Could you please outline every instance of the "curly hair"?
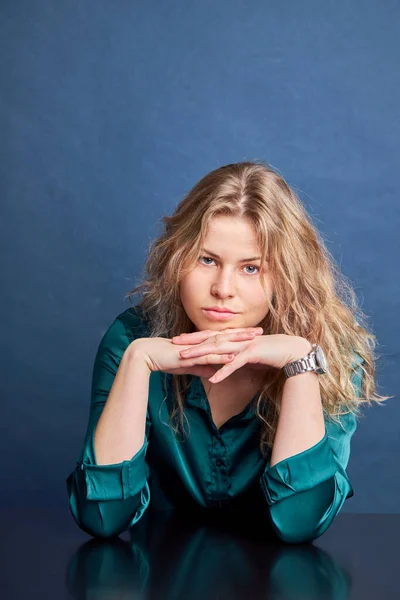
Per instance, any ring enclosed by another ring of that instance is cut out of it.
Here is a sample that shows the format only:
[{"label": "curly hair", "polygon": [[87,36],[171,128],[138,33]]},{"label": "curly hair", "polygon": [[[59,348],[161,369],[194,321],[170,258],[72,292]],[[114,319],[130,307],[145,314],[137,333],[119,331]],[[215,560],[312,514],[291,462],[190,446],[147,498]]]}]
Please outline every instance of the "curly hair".
[{"label": "curly hair", "polygon": [[[320,380],[322,405],[325,415],[341,424],[340,416],[351,412],[357,417],[361,416],[360,406],[364,403],[381,403],[394,396],[381,396],[375,392],[376,337],[368,326],[367,317],[360,308],[353,286],[342,273],[327,249],[321,236],[295,192],[278,172],[263,161],[246,161],[223,166],[205,175],[177,205],[172,216],[163,216],[164,229],[161,235],[151,243],[144,269],[146,275],[125,297],[130,298],[142,290],[143,298],[139,306],[149,325],[150,337],[172,337],[185,332],[190,333],[196,330],[180,302],[179,282],[198,262],[209,222],[213,217],[221,215],[246,218],[252,224],[261,253],[261,270],[266,264],[274,282],[274,292],[270,301],[266,292],[269,310],[263,321],[259,323],[265,334],[283,334],[301,336],[323,347],[330,369]],[[276,432],[285,377],[281,369],[267,372],[257,399],[256,414],[261,421],[260,450],[264,456],[272,448]],[[188,386],[187,376],[173,374],[173,384],[176,400],[170,420],[183,428],[184,396]]]}]

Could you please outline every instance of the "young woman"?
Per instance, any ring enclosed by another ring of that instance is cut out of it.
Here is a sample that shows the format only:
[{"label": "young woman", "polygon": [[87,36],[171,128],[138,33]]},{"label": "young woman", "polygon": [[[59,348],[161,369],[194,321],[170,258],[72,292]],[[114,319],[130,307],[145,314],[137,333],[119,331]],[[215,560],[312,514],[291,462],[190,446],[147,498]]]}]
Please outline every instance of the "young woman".
[{"label": "young woman", "polygon": [[324,533],[354,491],[346,473],[351,440],[362,403],[383,402],[390,397],[374,393],[375,337],[367,328],[353,289],[340,272],[296,194],[278,173],[261,161],[230,164],[209,173],[179,203],[173,215],[163,217],[164,231],[153,243],[145,266],[147,278],[127,295],[143,290],[143,300],[117,316],[100,341],[93,369],[90,415],[83,448],[75,469],[66,479],[71,511],[79,527],[91,535],[105,538],[116,535],[136,524],[149,506],[192,514],[198,513],[229,514],[240,520],[249,515],[272,526],[272,531],[285,542],[311,541]]}]

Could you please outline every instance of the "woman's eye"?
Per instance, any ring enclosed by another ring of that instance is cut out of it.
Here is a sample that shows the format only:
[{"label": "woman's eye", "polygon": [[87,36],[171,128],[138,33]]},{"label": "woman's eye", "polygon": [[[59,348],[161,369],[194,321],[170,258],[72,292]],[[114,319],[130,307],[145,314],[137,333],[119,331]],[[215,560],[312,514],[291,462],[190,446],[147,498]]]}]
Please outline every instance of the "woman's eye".
[{"label": "woman's eye", "polygon": [[[250,265],[245,265],[245,267],[243,268],[249,267],[256,270],[257,271],[253,272],[247,274],[252,275],[258,272],[259,271],[259,267],[252,265],[248,264]],[[209,260],[214,261],[214,259],[210,257],[204,256],[202,256],[198,259],[201,260]],[[207,264],[209,264],[208,262]]]},{"label": "woman's eye", "polygon": [[200,260],[204,259],[207,260],[215,260],[209,257],[203,256],[199,258],[201,259]]},{"label": "woman's eye", "polygon": [[[246,265],[246,267],[251,267],[249,268],[257,269],[256,273],[259,269],[257,266],[253,265]],[[255,272],[251,273],[252,274]]]}]

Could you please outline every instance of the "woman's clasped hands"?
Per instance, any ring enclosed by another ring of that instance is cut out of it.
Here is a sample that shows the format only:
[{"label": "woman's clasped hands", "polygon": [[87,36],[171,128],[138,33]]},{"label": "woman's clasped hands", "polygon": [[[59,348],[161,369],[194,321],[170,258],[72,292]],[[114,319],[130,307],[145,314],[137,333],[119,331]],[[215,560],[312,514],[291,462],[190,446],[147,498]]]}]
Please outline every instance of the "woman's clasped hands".
[{"label": "woman's clasped hands", "polygon": [[304,338],[284,334],[264,335],[261,327],[240,329],[227,329],[222,332],[206,330],[182,334],[171,339],[174,344],[191,344],[188,348],[180,350],[181,362],[182,366],[192,366],[196,364],[208,364],[215,361],[215,356],[223,366],[208,380],[213,383],[217,383],[223,380],[235,371],[247,364],[255,369],[269,367],[282,368],[289,362],[306,355],[311,349],[311,344]]},{"label": "woman's clasped hands", "polygon": [[162,371],[174,374],[191,374],[199,376],[208,377],[210,382],[215,383],[221,382],[234,372],[247,364],[252,369],[257,370],[269,367],[281,368],[289,362],[306,355],[311,350],[311,344],[304,338],[284,334],[264,335],[261,327],[228,328],[222,331],[202,330],[190,333],[184,333],[171,339],[158,337],[137,339],[132,344],[134,355],[142,357],[150,371]]}]

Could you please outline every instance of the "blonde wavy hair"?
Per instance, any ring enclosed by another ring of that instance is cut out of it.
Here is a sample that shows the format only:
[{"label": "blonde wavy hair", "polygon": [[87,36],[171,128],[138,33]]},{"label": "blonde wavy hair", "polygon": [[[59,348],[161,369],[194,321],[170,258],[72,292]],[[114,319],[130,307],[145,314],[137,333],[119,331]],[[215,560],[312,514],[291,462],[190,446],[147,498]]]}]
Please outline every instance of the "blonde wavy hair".
[{"label": "blonde wavy hair", "polygon": [[[351,412],[357,417],[361,416],[360,408],[363,403],[382,402],[394,396],[382,396],[375,393],[374,373],[376,358],[376,336],[368,329],[366,316],[359,307],[356,295],[350,283],[340,271],[298,197],[278,172],[262,161],[247,161],[223,166],[205,175],[177,205],[172,216],[163,216],[164,231],[151,245],[144,269],[146,276],[126,295],[130,300],[135,293],[142,291],[143,298],[139,305],[148,324],[151,337],[171,337],[195,330],[180,301],[179,282],[198,262],[209,222],[214,216],[221,215],[246,218],[252,223],[261,253],[261,274],[266,263],[274,282],[274,293],[270,302],[262,276],[261,281],[268,300],[269,310],[261,325],[265,334],[283,334],[299,336],[321,345],[327,357],[330,371],[320,378],[321,394],[324,413],[341,424],[340,416]],[[276,432],[285,377],[281,369],[267,371],[257,399],[256,414],[262,423],[260,431],[260,451],[265,456],[272,447]],[[188,388],[187,375],[173,374],[173,385],[176,401],[170,418],[176,432],[183,426],[185,392]],[[355,382],[361,378],[361,392],[358,396]]]}]

